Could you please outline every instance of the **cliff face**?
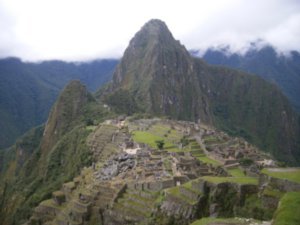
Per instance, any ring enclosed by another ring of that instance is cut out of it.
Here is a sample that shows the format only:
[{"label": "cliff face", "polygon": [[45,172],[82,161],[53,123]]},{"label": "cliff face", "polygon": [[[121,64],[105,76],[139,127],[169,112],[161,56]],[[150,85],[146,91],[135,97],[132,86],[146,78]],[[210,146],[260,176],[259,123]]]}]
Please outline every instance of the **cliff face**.
[{"label": "cliff face", "polygon": [[[102,96],[112,107],[126,113],[143,112],[158,115],[165,115],[175,119],[198,121],[214,125],[234,135],[241,136],[265,150],[286,161],[292,163],[300,162],[298,117],[278,88],[258,77],[228,68],[211,66],[198,59],[191,57],[183,45],[174,39],[164,22],[157,20],[151,20],[143,26],[131,41],[124,55],[113,76],[113,81],[106,89]],[[119,108],[125,100],[126,104]]]},{"label": "cliff face", "polygon": [[194,60],[190,57],[188,52],[179,42],[175,40],[165,24],[161,21],[157,20],[151,20],[140,30],[130,42],[129,46],[126,50],[122,59],[113,76],[112,90],[114,92],[121,89],[126,90],[132,95],[135,102],[140,110],[160,115],[169,115],[174,118],[186,120],[195,120],[201,119],[207,122],[211,122],[211,116],[209,110],[207,97],[203,93],[203,88],[199,86],[200,80],[194,70]]},{"label": "cliff face", "polygon": [[61,137],[72,128],[72,126],[79,116],[81,116],[83,112],[83,109],[88,102],[89,94],[85,86],[80,83],[80,81],[71,81],[65,88],[54,105],[51,111],[45,127],[44,133],[42,141],[41,147],[43,154],[44,154],[54,146],[59,139]]}]

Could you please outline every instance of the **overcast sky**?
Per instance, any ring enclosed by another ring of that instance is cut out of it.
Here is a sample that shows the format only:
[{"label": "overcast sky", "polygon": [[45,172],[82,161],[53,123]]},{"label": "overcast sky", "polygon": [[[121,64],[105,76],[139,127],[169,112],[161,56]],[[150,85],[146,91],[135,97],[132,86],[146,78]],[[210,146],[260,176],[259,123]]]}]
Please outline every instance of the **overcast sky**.
[{"label": "overcast sky", "polygon": [[145,22],[153,18],[157,18],[165,21],[175,38],[179,40],[189,49],[204,49],[210,46],[230,45],[233,51],[244,51],[251,42],[259,39],[271,44],[276,47],[279,51],[300,50],[300,0],[187,0],[183,1],[175,0],[92,0],[0,0],[0,57],[15,56],[31,61],[49,59],[78,60],[86,60],[98,58],[111,58],[121,57],[129,41]]}]

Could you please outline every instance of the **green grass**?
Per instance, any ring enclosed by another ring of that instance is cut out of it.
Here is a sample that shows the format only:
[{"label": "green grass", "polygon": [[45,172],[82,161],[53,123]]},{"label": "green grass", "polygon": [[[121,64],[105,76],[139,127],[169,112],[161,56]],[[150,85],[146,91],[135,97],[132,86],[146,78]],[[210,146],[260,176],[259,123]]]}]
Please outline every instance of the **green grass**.
[{"label": "green grass", "polygon": [[174,148],[174,145],[166,140],[167,139],[157,135],[155,135],[149,132],[145,131],[134,131],[133,133],[133,137],[134,141],[138,142],[139,143],[143,143],[148,145],[152,147],[153,148],[157,148],[156,141],[163,140],[165,141],[164,149],[169,148]]},{"label": "green grass", "polygon": [[170,158],[166,158],[165,160],[164,158],[163,164],[165,169],[171,171],[172,171],[172,166],[171,159]]},{"label": "green grass", "polygon": [[274,197],[280,198],[282,197],[284,193],[276,189],[272,189],[272,188],[268,186],[264,189],[263,194],[264,195]]},{"label": "green grass", "polygon": [[212,159],[205,155],[201,156],[198,156],[197,159],[202,162],[214,165],[214,166],[218,166],[222,164],[221,163],[213,159]]},{"label": "green grass", "polygon": [[143,143],[148,145],[153,148],[157,148],[156,141],[161,140],[165,141],[164,149],[170,152],[178,152],[188,150],[186,149],[180,149],[178,148],[176,143],[180,143],[179,142],[182,137],[182,134],[176,130],[172,129],[171,129],[170,125],[162,124],[163,123],[158,123],[153,125],[146,131],[141,131],[137,130],[138,126],[134,127],[132,126],[131,128],[133,136],[134,141],[139,143]]},{"label": "green grass", "polygon": [[231,168],[233,169],[229,169],[227,170],[231,176],[236,177],[245,177],[245,175],[242,169],[240,168]]},{"label": "green grass", "polygon": [[184,188],[189,190],[190,191],[195,193],[196,194],[201,195],[201,192],[192,188],[192,181],[186,183],[181,185],[182,186],[177,186],[170,188],[166,190],[169,194],[178,198],[182,200],[187,203],[192,205],[196,203],[198,201],[195,199],[190,199],[186,196],[185,196],[180,192],[180,188],[184,187]]},{"label": "green grass", "polygon": [[[246,222],[246,219],[242,218],[203,218],[201,219],[196,221],[191,224],[192,225],[208,225],[212,223],[224,223],[242,225],[246,225],[250,224],[250,222]],[[259,221],[254,221],[259,224],[260,224]],[[253,222],[253,221],[254,220],[250,221]]]},{"label": "green grass", "polygon": [[182,186],[191,191],[195,193],[200,195],[201,193],[199,190],[195,189],[192,188],[192,181],[188,182],[182,185]]},{"label": "green grass", "polygon": [[50,208],[63,209],[65,205],[58,205],[51,199],[47,199],[49,200],[45,200],[40,203],[41,206],[50,207]]},{"label": "green grass", "polygon": [[133,131],[133,138],[135,142],[142,143],[149,145],[151,147],[156,149],[157,147],[156,141],[163,140],[164,140],[165,146],[164,144],[164,149],[171,152],[176,152],[180,151],[172,142],[165,137],[153,134],[151,132],[143,131]]},{"label": "green grass", "polygon": [[148,131],[153,134],[157,135],[161,137],[166,137],[170,141],[179,141],[181,139],[182,135],[181,133],[174,129],[170,129],[172,128],[168,125],[162,124],[156,124],[152,126],[151,127]]},{"label": "green grass", "polygon": [[93,131],[95,130],[97,126],[91,125],[87,126],[86,125],[86,130]]},{"label": "green grass", "polygon": [[280,202],[278,209],[276,211],[274,216],[272,225],[299,225],[300,223],[300,192],[287,192],[283,197]]},{"label": "green grass", "polygon": [[263,173],[275,178],[284,179],[295,182],[300,183],[300,169],[296,168],[292,171],[288,171],[288,169],[282,168],[283,171],[273,171],[269,169],[263,169],[262,172]]},{"label": "green grass", "polygon": [[193,205],[197,203],[197,200],[195,199],[191,199],[185,196],[180,193],[180,186],[177,186],[167,189],[167,193],[168,193],[173,196],[177,198],[178,199],[182,200],[182,201],[187,203],[191,205]]},{"label": "green grass", "polygon": [[241,184],[252,184],[257,185],[258,183],[258,179],[253,177],[219,177],[207,176],[203,176],[205,177],[201,177],[201,179],[214,183],[218,183],[229,182]]},{"label": "green grass", "polygon": [[204,143],[208,145],[216,144],[220,144],[225,141],[219,139],[218,137],[214,136],[207,136],[203,138]]},{"label": "green grass", "polygon": [[151,126],[149,130],[149,132],[154,133],[155,133],[160,136],[164,136],[163,135],[168,133],[168,132],[170,129],[171,131],[170,126],[162,124],[156,124],[152,126]]}]

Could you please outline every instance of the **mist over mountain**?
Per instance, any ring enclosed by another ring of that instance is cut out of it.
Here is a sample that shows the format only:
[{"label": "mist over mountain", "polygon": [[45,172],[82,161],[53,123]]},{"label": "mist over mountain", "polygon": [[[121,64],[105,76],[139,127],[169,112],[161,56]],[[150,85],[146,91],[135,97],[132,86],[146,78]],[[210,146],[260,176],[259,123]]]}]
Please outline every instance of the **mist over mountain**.
[{"label": "mist over mountain", "polygon": [[38,63],[23,62],[19,59],[15,58],[0,59],[0,114],[1,118],[0,125],[0,148],[8,147],[9,145],[13,144],[16,138],[32,127],[39,125],[45,122],[48,116],[51,107],[55,101],[63,87],[71,80],[75,79],[80,80],[85,84],[90,91],[94,91],[102,85],[111,79],[111,75],[118,60],[99,60],[90,62],[78,63],[70,63],[62,61],[46,61]]},{"label": "mist over mountain", "polygon": [[[300,112],[300,55],[298,51],[292,51],[288,54],[278,53],[272,46],[267,46],[258,49],[256,48],[249,49],[245,54],[232,53],[227,49],[209,49],[201,56],[203,60],[210,64],[226,66],[255,74],[278,86],[287,97],[297,111]],[[192,51],[192,55],[199,55],[198,51]]]}]

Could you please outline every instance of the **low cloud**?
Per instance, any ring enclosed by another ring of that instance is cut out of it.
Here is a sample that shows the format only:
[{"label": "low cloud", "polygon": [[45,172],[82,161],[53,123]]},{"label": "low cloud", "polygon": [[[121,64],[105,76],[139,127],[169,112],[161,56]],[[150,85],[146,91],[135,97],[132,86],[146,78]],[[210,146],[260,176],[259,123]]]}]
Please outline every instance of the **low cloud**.
[{"label": "low cloud", "polygon": [[165,21],[176,39],[180,40],[188,49],[197,49],[204,50],[210,47],[230,46],[230,50],[243,53],[252,46],[253,41],[260,40],[256,46],[260,47],[267,43],[273,45],[279,52],[287,52],[291,50],[300,50],[300,5],[298,0],[254,0],[250,1],[242,0],[229,0],[225,1],[211,0],[193,0],[187,1],[167,0],[163,1],[155,0],[151,1],[131,0],[126,1],[116,0],[107,1],[91,0],[80,0],[76,1],[66,0],[29,0],[25,1],[13,0],[1,0],[0,5],[0,57],[13,56],[21,57],[25,60],[60,59],[69,60],[83,60],[95,58],[121,57],[129,41],[145,22],[152,18],[158,18]]}]

